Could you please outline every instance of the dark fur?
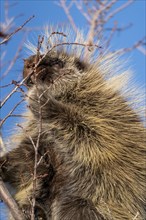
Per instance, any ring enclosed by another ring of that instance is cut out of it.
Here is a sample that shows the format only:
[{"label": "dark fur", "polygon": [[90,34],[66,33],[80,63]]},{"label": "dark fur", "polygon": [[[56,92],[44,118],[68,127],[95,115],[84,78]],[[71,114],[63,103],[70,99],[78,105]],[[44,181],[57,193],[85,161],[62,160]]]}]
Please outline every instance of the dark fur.
[{"label": "dark fur", "polygon": [[[145,207],[146,167],[145,161],[146,150],[144,128],[138,116],[127,103],[124,98],[112,89],[103,78],[97,66],[85,64],[78,59],[63,53],[54,53],[54,55],[46,56],[27,81],[29,88],[28,99],[31,112],[29,116],[29,121],[20,137],[20,144],[13,150],[0,159],[1,165],[1,173],[4,180],[10,182],[16,189],[16,193],[15,198],[26,213],[27,219],[30,219],[30,208],[29,197],[31,200],[32,190],[31,184],[34,165],[34,148],[29,138],[30,136],[36,145],[39,132],[40,107],[41,105],[41,118],[42,128],[38,154],[38,160],[44,155],[42,160],[37,169],[36,212],[36,216],[43,215],[42,219],[57,220],[132,220],[137,215],[137,220],[144,220],[146,215]],[[24,77],[28,76],[32,70],[36,61],[36,56],[33,56],[25,61],[24,70]],[[27,135],[24,133],[27,129]]]}]

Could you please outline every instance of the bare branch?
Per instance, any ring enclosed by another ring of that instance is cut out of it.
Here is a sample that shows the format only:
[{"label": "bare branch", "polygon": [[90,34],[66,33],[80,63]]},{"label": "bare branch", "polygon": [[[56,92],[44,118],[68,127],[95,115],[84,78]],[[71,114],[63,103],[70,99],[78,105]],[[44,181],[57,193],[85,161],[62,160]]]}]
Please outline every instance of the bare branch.
[{"label": "bare branch", "polygon": [[88,44],[84,43],[72,42],[62,42],[64,43],[59,43],[53,46],[47,53],[50,53],[54,48],[65,45],[76,45],[86,47],[95,47],[99,49],[102,49],[102,47],[95,44],[91,44],[87,43]]},{"label": "bare branch", "polygon": [[72,25],[74,31],[77,32],[77,28],[73,19],[71,15],[69,9],[70,11],[70,7],[67,7],[66,2],[65,0],[60,0],[60,5],[64,10],[69,20],[71,25]]},{"label": "bare branch", "polygon": [[88,22],[90,22],[90,15],[89,17],[88,12],[87,14],[83,8],[83,2],[82,1],[78,2],[80,1],[75,1],[75,4],[78,9]]},{"label": "bare branch", "polygon": [[112,52],[118,54],[123,54],[129,52],[130,52],[135,49],[139,49],[139,47],[145,43],[146,37],[143,38],[135,43],[133,46],[127,48],[123,48],[119,50],[115,51]]},{"label": "bare branch", "polygon": [[1,103],[0,109],[1,107],[2,109],[2,107],[8,100],[17,90],[22,84],[23,86],[23,84],[26,79],[27,78],[29,77],[27,77],[23,79],[20,83],[20,84],[15,87],[6,97]]},{"label": "bare branch", "polygon": [[25,35],[22,40],[13,58],[10,62],[8,67],[4,73],[3,74],[1,78],[0,77],[1,81],[10,71],[14,65],[18,58],[22,49],[22,44],[24,43],[26,36],[27,35]]},{"label": "bare branch", "polygon": [[1,198],[5,203],[8,207],[11,213],[15,220],[25,220],[23,213],[21,212],[17,205],[17,204],[10,194],[5,185],[3,181],[2,180],[1,176],[0,179],[0,196]]},{"label": "bare branch", "polygon": [[1,45],[5,43],[9,40],[10,40],[11,37],[22,29],[29,21],[35,17],[34,15],[32,16],[27,20],[25,21],[23,25],[22,25],[9,35],[2,41],[1,40],[0,45]]},{"label": "bare branch", "polygon": [[92,44],[93,43],[94,35],[95,37],[94,33],[96,28],[96,21],[98,18],[100,13],[101,12],[97,10],[94,14],[91,20],[90,27],[90,29],[88,33],[87,42],[88,44]]},{"label": "bare branch", "polygon": [[140,44],[137,48],[139,51],[145,55],[146,55],[146,49],[141,45]]},{"label": "bare branch", "polygon": [[5,118],[1,121],[0,126],[1,127],[4,123],[12,114],[16,109],[24,100],[23,98],[22,100],[15,105],[13,109],[9,112]]},{"label": "bare branch", "polygon": [[[124,31],[132,27],[133,25],[134,24],[130,23],[126,25],[121,27],[117,27],[115,31],[119,32]],[[109,28],[111,27],[107,28],[105,28],[105,31],[112,31],[113,29],[113,27]]]},{"label": "bare branch", "polygon": [[118,13],[127,7],[135,1],[133,0],[128,0],[127,2],[116,9],[112,12],[105,18],[105,22],[106,22],[113,17]]},{"label": "bare branch", "polygon": [[117,22],[115,20],[114,25],[112,29],[110,34],[106,43],[106,48],[108,48],[112,39],[114,34],[117,29]]}]

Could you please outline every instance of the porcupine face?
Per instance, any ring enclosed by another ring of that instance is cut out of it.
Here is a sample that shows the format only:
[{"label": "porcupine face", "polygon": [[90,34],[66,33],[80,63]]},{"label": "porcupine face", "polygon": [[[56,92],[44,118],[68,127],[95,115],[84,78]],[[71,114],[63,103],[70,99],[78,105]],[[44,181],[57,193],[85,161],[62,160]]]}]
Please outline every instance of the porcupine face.
[{"label": "porcupine face", "polygon": [[[60,73],[61,75],[61,70],[62,70],[64,66],[64,62],[58,58],[56,57],[51,57],[47,56],[43,59],[42,60],[43,55],[39,56],[39,60],[37,62],[37,57],[38,56],[34,55],[25,60],[24,67],[23,76],[24,78],[29,75],[30,75],[26,83],[29,86],[33,85],[35,82],[44,82],[44,81],[48,84],[52,82],[57,78],[55,77],[59,77],[59,74],[57,76],[56,72]],[[38,66],[37,63],[40,62],[40,63]],[[37,65],[36,69],[35,66],[35,65]]]},{"label": "porcupine face", "polygon": [[40,55],[39,58],[35,55],[31,56],[27,59],[24,62],[24,67],[23,76],[24,78],[30,75],[31,76],[27,78],[26,83],[28,87],[31,87],[33,84],[38,83],[42,83],[48,85],[55,82],[59,79],[69,76],[74,77],[72,76],[77,75],[84,71],[85,67],[86,68],[84,63],[82,63],[79,59],[72,57],[74,56],[69,56],[66,54],[56,54],[56,56],[52,56],[46,55],[43,59],[43,55]]}]

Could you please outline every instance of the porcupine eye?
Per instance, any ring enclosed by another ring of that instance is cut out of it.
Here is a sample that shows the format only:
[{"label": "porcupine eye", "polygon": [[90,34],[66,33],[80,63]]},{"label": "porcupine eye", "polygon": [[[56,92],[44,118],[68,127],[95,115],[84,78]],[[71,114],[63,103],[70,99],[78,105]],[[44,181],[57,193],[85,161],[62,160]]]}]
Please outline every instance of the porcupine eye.
[{"label": "porcupine eye", "polygon": [[35,66],[35,63],[31,63],[33,64],[27,64],[26,68],[29,69],[31,68],[32,70]]}]

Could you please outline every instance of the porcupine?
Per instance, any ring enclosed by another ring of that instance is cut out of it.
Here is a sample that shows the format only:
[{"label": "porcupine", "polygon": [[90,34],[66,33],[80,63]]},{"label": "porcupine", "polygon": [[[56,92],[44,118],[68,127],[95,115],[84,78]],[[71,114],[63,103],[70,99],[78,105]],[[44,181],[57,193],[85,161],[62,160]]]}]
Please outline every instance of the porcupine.
[{"label": "porcupine", "polygon": [[[116,76],[117,72],[114,64],[115,60],[113,57],[106,58],[106,55],[84,59],[78,45],[72,45],[69,51],[63,48],[70,46],[53,47],[47,54],[44,50],[37,54],[37,47],[33,47],[29,45],[35,53],[24,61],[23,77],[27,77],[26,84],[28,88],[28,92],[27,97],[29,105],[28,121],[24,127],[19,137],[19,142],[15,148],[0,158],[1,166],[1,173],[3,180],[12,184],[16,189],[15,199],[26,215],[26,219],[30,219],[30,213],[31,207],[30,202],[33,192],[33,177],[35,156],[34,145],[36,146],[39,134],[40,135],[37,159],[38,164],[37,169],[37,182],[35,191],[36,197],[36,206],[35,211],[36,219],[63,220],[131,220],[137,216],[137,220],[144,220],[146,215],[146,202],[145,198],[146,174],[146,161],[145,128],[137,112],[131,106],[126,96],[121,91],[123,77]],[[41,47],[48,47],[43,40]],[[57,35],[56,42],[62,42]],[[52,41],[46,37],[48,45]],[[51,45],[56,45],[53,41]]]}]

